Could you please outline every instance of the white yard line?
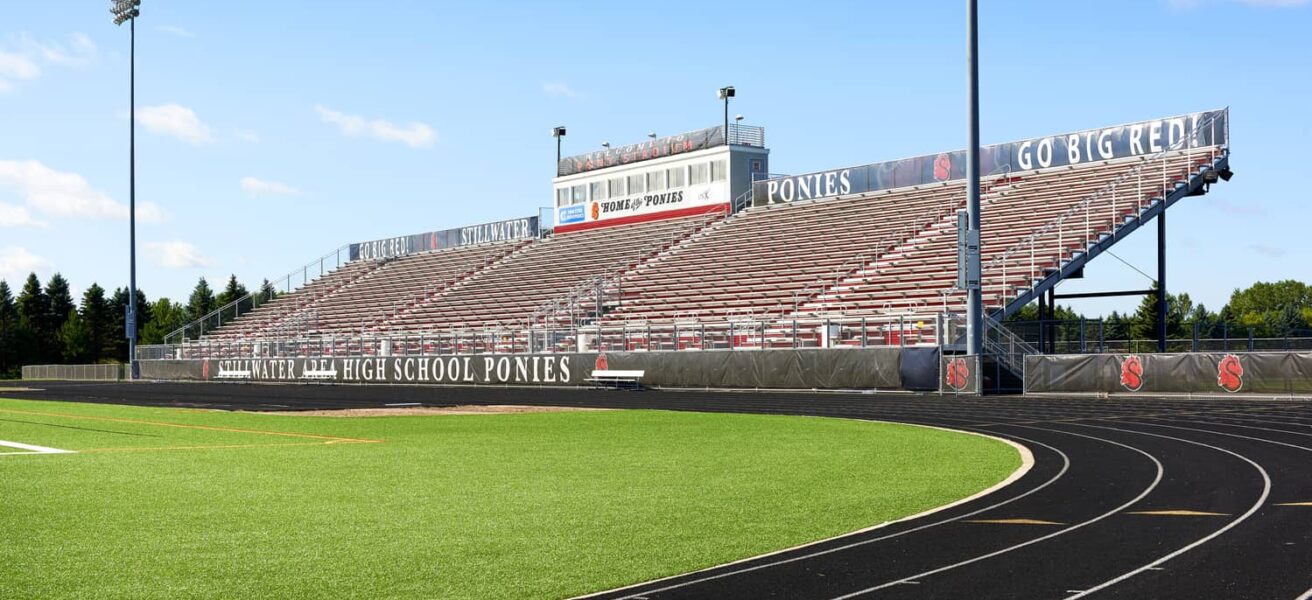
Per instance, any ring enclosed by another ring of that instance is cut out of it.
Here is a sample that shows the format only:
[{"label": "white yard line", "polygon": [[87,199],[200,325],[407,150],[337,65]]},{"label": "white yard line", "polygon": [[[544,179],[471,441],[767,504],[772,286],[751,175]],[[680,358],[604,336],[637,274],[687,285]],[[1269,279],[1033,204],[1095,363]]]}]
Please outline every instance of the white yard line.
[{"label": "white yard line", "polygon": [[0,440],[0,446],[15,448],[24,452],[0,452],[0,456],[9,455],[51,454],[75,453],[75,451],[33,445],[10,441]]}]

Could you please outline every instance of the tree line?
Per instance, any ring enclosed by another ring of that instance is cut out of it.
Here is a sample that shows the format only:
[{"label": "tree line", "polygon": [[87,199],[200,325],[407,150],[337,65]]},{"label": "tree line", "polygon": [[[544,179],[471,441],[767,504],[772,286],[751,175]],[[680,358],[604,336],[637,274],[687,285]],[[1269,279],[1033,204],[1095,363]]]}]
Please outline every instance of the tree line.
[{"label": "tree line", "polygon": [[[43,286],[35,273],[31,272],[16,295],[6,280],[0,280],[0,379],[18,376],[22,365],[49,364],[123,363],[128,361],[126,313],[129,302],[129,291],[118,287],[111,293],[94,283],[84,291],[79,302],[75,303],[67,280],[59,273],[53,274]],[[150,302],[142,289],[137,290],[137,313],[136,330],[139,344],[160,344],[168,334],[213,311],[248,295],[248,289],[232,275],[222,291],[215,293],[204,277],[200,278],[185,304],[162,297]],[[277,293],[266,279],[260,287],[261,294],[270,299]]]},{"label": "tree line", "polygon": [[[1247,288],[1234,290],[1228,302],[1216,313],[1200,303],[1195,303],[1187,293],[1167,294],[1167,334],[1169,339],[1192,339],[1196,332],[1199,339],[1238,338],[1252,334],[1254,338],[1312,337],[1312,286],[1295,280],[1284,280],[1275,282],[1258,282]],[[1144,297],[1135,312],[1123,314],[1115,311],[1101,319],[1103,338],[1119,340],[1156,340],[1159,309],[1155,294]],[[1067,306],[1057,305],[1049,319],[1072,323],[1086,318]],[[1032,303],[1008,318],[1013,322],[1038,320],[1037,304]]]}]

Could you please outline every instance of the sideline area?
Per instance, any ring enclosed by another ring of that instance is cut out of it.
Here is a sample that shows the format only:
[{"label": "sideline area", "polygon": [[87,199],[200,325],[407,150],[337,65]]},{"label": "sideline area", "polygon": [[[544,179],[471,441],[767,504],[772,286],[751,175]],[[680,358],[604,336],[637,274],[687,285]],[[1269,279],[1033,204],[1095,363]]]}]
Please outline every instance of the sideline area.
[{"label": "sideline area", "polygon": [[0,521],[15,542],[0,548],[0,560],[15,567],[0,574],[0,587],[33,597],[222,595],[252,597],[383,595],[394,597],[557,597],[588,593],[701,569],[897,520],[971,496],[1008,478],[1022,464],[1018,450],[999,440],[923,427],[829,418],[635,410],[359,417],[279,416],[204,410],[0,399],[0,439],[76,451],[66,456],[0,462],[0,500],[8,507]]}]

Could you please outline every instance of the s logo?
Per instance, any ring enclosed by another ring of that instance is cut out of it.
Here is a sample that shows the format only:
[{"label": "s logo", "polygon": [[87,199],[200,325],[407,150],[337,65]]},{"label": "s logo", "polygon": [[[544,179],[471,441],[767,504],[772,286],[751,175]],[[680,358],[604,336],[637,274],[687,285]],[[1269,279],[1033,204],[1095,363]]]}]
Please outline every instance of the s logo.
[{"label": "s logo", "polygon": [[945,181],[951,177],[951,160],[948,154],[944,153],[937,156],[933,164],[933,176],[936,181]]},{"label": "s logo", "polygon": [[594,369],[599,371],[603,371],[608,370],[608,360],[605,354],[599,354],[594,363]]},{"label": "s logo", "polygon": [[591,218],[596,221],[599,218],[600,212],[599,204],[594,202],[591,206]]},{"label": "s logo", "polygon": [[1140,357],[1133,355],[1129,355],[1122,361],[1121,366],[1120,382],[1123,387],[1130,391],[1138,391],[1142,387],[1144,380],[1144,368]]},{"label": "s logo", "polygon": [[1243,378],[1244,370],[1238,356],[1234,354],[1227,354],[1220,362],[1218,366],[1218,377],[1217,382],[1219,386],[1229,393],[1238,392],[1243,387]]},{"label": "s logo", "polygon": [[945,375],[945,382],[947,386],[956,391],[961,391],[969,386],[970,372],[969,367],[965,359],[959,357],[951,360],[948,363]]},{"label": "s logo", "polygon": [[204,360],[202,363],[202,379],[210,379],[210,364],[208,360]]}]

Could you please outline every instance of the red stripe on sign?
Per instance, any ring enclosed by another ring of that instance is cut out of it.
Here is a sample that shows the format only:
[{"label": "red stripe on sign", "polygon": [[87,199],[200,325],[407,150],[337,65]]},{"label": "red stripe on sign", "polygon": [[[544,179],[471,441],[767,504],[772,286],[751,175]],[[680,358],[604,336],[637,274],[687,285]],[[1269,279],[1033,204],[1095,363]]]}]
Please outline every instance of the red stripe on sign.
[{"label": "red stripe on sign", "polygon": [[718,204],[692,207],[669,211],[631,216],[576,224],[560,225],[555,228],[555,233],[559,234],[622,225],[655,221],[695,215],[729,211],[729,203]]}]

